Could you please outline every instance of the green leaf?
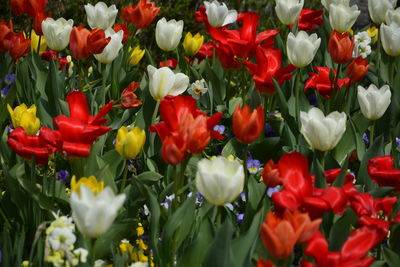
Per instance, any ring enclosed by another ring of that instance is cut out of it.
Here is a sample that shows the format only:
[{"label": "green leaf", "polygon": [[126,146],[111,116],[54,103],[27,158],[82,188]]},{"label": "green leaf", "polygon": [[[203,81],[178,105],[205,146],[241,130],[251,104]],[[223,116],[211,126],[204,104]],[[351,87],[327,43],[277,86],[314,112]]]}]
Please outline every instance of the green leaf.
[{"label": "green leaf", "polygon": [[390,249],[385,247],[383,247],[383,254],[384,258],[389,266],[393,267],[397,267],[400,261],[400,259],[399,255]]},{"label": "green leaf", "polygon": [[144,172],[138,175],[138,179],[139,181],[150,182],[154,182],[158,181],[164,177],[160,174],[152,171],[146,171],[148,172]]}]

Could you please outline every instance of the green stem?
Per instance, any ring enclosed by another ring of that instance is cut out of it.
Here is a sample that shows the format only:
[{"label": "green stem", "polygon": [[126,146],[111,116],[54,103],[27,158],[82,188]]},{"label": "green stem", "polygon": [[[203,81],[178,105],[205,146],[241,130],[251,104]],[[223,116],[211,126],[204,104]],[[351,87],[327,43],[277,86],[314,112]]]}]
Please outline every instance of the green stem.
[{"label": "green stem", "polygon": [[318,159],[321,165],[323,170],[325,170],[325,162],[326,152],[324,151],[318,151],[320,150],[316,151]]},{"label": "green stem", "polygon": [[179,206],[179,204],[183,202],[182,189],[184,185],[185,176],[184,174],[187,166],[190,159],[190,157],[186,158],[188,159],[183,160],[180,164],[180,171],[179,175],[175,178],[174,191],[175,196],[174,201],[174,210],[176,210]]},{"label": "green stem", "polygon": [[125,160],[125,163],[123,175],[120,189],[120,193],[122,193],[125,188],[126,183],[127,179],[128,171],[128,164]]},{"label": "green stem", "polygon": [[299,96],[300,91],[300,87],[301,86],[297,87],[297,84],[301,82],[301,69],[298,69],[296,75],[294,87],[295,93],[295,116],[298,126],[300,130],[301,125],[300,124],[300,94]]},{"label": "green stem", "polygon": [[374,119],[372,122],[372,124],[370,128],[370,138],[369,143],[370,147],[373,145],[374,139],[375,126],[376,122]]},{"label": "green stem", "polygon": [[244,153],[243,168],[245,175],[245,185],[246,197],[248,194],[248,186],[247,186],[249,178],[247,167],[248,151],[248,144],[245,144],[244,149]]}]

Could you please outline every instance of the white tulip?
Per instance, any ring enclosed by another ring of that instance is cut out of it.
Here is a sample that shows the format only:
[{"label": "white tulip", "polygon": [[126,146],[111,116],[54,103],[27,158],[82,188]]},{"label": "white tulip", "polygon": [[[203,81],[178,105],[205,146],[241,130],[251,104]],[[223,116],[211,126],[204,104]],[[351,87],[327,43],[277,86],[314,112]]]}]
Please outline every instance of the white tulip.
[{"label": "white tulip", "polygon": [[336,4],[343,3],[344,5],[348,5],[350,4],[350,0],[321,0],[321,4],[329,11],[330,4]]},{"label": "white tulip", "polygon": [[399,24],[395,21],[394,21],[388,25],[386,25],[382,23],[380,27],[380,34],[382,45],[386,53],[391,56],[399,56],[400,54],[400,24]]},{"label": "white tulip", "polygon": [[305,31],[299,31],[296,36],[291,32],[289,33],[287,41],[287,52],[290,63],[297,67],[297,68],[301,68],[306,66],[310,64],[314,58],[317,51],[321,43],[321,39],[315,34],[308,35]]},{"label": "white tulip", "polygon": [[183,27],[184,23],[183,20],[176,21],[175,19],[167,21],[165,20],[167,19],[163,18],[157,22],[155,36],[156,34],[156,40],[157,44],[162,50],[167,51],[171,51],[175,49],[178,45],[182,36]]},{"label": "white tulip", "polygon": [[243,190],[245,177],[244,172],[243,165],[236,160],[229,160],[223,156],[219,156],[211,159],[203,159],[199,161],[197,165],[196,182],[196,186],[199,193],[203,195],[207,201],[215,205],[221,206],[231,202],[236,199]]},{"label": "white tulip", "polygon": [[345,32],[351,29],[358,17],[361,12],[358,10],[358,6],[356,5],[351,6],[341,3],[337,4],[330,4],[329,11],[329,20],[332,28],[336,30],[341,33]]},{"label": "white tulip", "polygon": [[118,10],[115,5],[111,5],[109,8],[104,2],[98,2],[95,6],[88,4],[84,6],[87,16],[87,20],[89,25],[92,29],[97,28],[101,29],[106,30],[110,28],[114,25],[118,11]]},{"label": "white tulip", "polygon": [[63,17],[56,20],[52,18],[48,18],[42,22],[42,28],[43,34],[46,40],[48,47],[56,51],[60,51],[64,49],[68,46],[70,39],[70,34],[72,30],[73,24],[73,20],[71,19],[67,21]]},{"label": "white tulip", "polygon": [[400,8],[398,8],[396,9],[389,10],[386,12],[385,21],[387,25],[389,25],[394,22],[398,24],[396,25],[400,25]]},{"label": "white tulip", "polygon": [[70,203],[72,212],[72,216],[80,232],[89,237],[96,238],[102,235],[109,229],[116,217],[118,211],[124,203],[126,197],[124,193],[116,196],[110,187],[103,189],[99,194],[95,195],[88,187],[81,185],[80,190],[80,195],[74,191],[71,194],[71,198]]},{"label": "white tulip", "polygon": [[364,116],[365,117],[371,120],[376,120],[383,116],[383,115],[389,106],[391,102],[391,94],[390,87],[387,85],[382,86],[379,90],[373,83],[366,89],[359,85],[357,89],[358,93],[357,96],[361,111]]},{"label": "white tulip", "polygon": [[120,50],[123,46],[122,42],[123,38],[123,31],[118,31],[116,34],[113,29],[109,29],[105,31],[106,38],[107,37],[111,37],[110,41],[104,49],[102,53],[98,54],[95,54],[94,57],[100,62],[105,64],[109,64],[117,57]]},{"label": "white tulip", "polygon": [[379,24],[380,24],[386,21],[385,20],[386,14],[388,10],[393,10],[397,2],[397,0],[378,0],[380,1],[372,0],[368,0],[368,8],[371,19],[374,23]]},{"label": "white tulip", "polygon": [[313,107],[308,112],[300,112],[301,128],[301,132],[305,138],[309,145],[315,149],[322,151],[327,151],[333,149],[338,143],[342,137],[346,129],[346,122],[347,118],[344,112],[340,113],[336,111],[332,112],[326,117],[320,109]]},{"label": "white tulip", "polygon": [[219,3],[219,2],[215,0],[212,2],[205,1],[204,4],[206,8],[206,13],[209,24],[214,27],[220,27],[235,22],[237,19],[238,14],[236,10],[228,10],[228,9],[225,3]]},{"label": "white tulip", "polygon": [[288,25],[292,24],[297,21],[304,4],[304,0],[274,0],[276,1],[276,5],[275,10],[277,15],[279,19],[284,25]]},{"label": "white tulip", "polygon": [[157,101],[163,99],[167,95],[171,95],[175,96],[183,93],[187,88],[189,84],[189,78],[187,75],[180,73],[175,74],[172,70],[167,67],[163,67],[158,69],[150,65],[148,65],[147,69],[149,77],[149,88],[151,96]]}]

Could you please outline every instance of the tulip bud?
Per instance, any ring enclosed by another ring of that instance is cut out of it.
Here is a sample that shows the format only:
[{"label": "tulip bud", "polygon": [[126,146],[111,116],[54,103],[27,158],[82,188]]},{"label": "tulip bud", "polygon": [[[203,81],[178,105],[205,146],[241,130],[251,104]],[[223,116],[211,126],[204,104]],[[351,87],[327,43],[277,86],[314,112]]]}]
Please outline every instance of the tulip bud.
[{"label": "tulip bud", "polygon": [[31,52],[34,53],[38,53],[39,40],[40,40],[39,55],[41,55],[45,52],[47,48],[47,44],[46,40],[44,36],[40,36],[36,34],[36,33],[32,28],[31,35]]},{"label": "tulip bud", "polygon": [[143,147],[146,139],[146,135],[145,131],[140,129],[139,127],[135,127],[129,130],[123,125],[118,131],[116,141],[116,149],[119,154],[123,157],[127,159],[133,159],[139,154]]},{"label": "tulip bud", "polygon": [[80,194],[74,191],[71,193],[70,206],[71,204],[72,215],[73,219],[81,233],[92,238],[97,238],[106,232],[110,227],[117,216],[117,212],[122,206],[126,197],[124,193],[116,196],[110,187],[107,187],[98,194],[96,196],[86,185],[80,185]]},{"label": "tulip bud", "polygon": [[49,48],[56,51],[60,51],[64,49],[68,46],[70,39],[70,35],[72,30],[73,22],[71,19],[67,21],[63,18],[60,18],[56,20],[52,18],[48,18],[42,22],[42,28],[43,34],[47,42]]},{"label": "tulip bud", "polygon": [[102,181],[97,181],[96,177],[95,176],[85,177],[81,177],[77,182],[76,180],[76,176],[74,175],[71,180],[71,191],[80,194],[80,189],[82,185],[85,186],[92,191],[93,194],[96,195],[100,193],[104,188],[104,182]]},{"label": "tulip bud", "polygon": [[131,82],[124,90],[121,95],[121,104],[115,106],[122,108],[128,109],[140,106],[142,103],[138,98],[136,94],[134,93],[140,85],[140,83],[136,82]]},{"label": "tulip bud", "polygon": [[309,36],[305,31],[299,31],[296,36],[291,32],[289,33],[287,41],[287,52],[290,63],[297,67],[297,68],[301,68],[306,66],[310,64],[314,58],[317,51],[321,43],[321,39],[315,33]]},{"label": "tulip bud", "polygon": [[262,178],[265,185],[269,187],[275,187],[282,184],[282,182],[277,163],[276,165],[272,159],[271,158],[264,166],[263,172],[262,174]]},{"label": "tulip bud", "polygon": [[329,18],[332,29],[339,31],[341,33],[343,33],[349,30],[351,30],[351,28],[357,19],[360,13],[361,13],[358,9],[358,5],[354,5],[350,7],[349,4],[340,3],[338,4],[331,4],[329,8]]},{"label": "tulip bud", "polygon": [[243,190],[244,184],[244,172],[242,164],[235,160],[229,160],[223,156],[219,156],[211,159],[203,159],[199,161],[197,165],[196,182],[196,186],[199,193],[203,195],[207,201],[217,206],[221,206],[231,202],[236,199]]},{"label": "tulip bud", "polygon": [[327,151],[333,149],[338,143],[342,137],[346,129],[346,122],[347,118],[344,112],[340,113],[336,111],[332,112],[326,117],[320,109],[314,107],[310,109],[308,113],[302,111],[300,112],[301,128],[301,132],[308,143],[312,148],[322,151]]},{"label": "tulip bud", "polygon": [[156,34],[156,40],[157,44],[162,50],[167,51],[171,51],[175,49],[178,45],[182,36],[183,27],[184,23],[183,20],[177,21],[173,19],[174,20],[167,21],[164,17],[157,22],[155,36]]},{"label": "tulip bud", "polygon": [[133,50],[131,47],[129,48],[130,56],[129,65],[137,65],[143,57],[145,53],[145,50],[140,48],[140,46],[136,46]]},{"label": "tulip bud", "polygon": [[343,64],[348,62],[351,59],[354,47],[354,40],[351,40],[348,33],[344,33],[342,34],[335,30],[331,32],[331,35],[328,44],[328,50],[330,54],[333,61],[339,64]]},{"label": "tulip bud", "polygon": [[361,58],[363,57],[360,56],[356,58],[347,66],[346,71],[347,69],[347,75],[350,80],[350,84],[354,84],[354,83],[359,81],[365,76],[368,71],[369,67],[368,61]]},{"label": "tulip bud", "polygon": [[184,40],[183,45],[184,48],[186,53],[192,56],[196,54],[200,49],[204,41],[204,36],[203,36],[199,33],[197,33],[194,37],[190,32],[188,33],[187,33]]},{"label": "tulip bud", "polygon": [[156,101],[160,100],[167,95],[171,95],[175,96],[183,93],[187,89],[189,82],[189,77],[184,74],[180,73],[174,74],[172,70],[167,67],[163,67],[158,69],[150,65],[147,68],[149,79],[149,85],[150,93]]},{"label": "tulip bud", "polygon": [[131,6],[123,7],[122,9],[122,13],[121,15],[124,20],[133,24],[136,28],[141,29],[143,29],[147,27],[154,19],[158,14],[160,9],[160,7],[156,7],[155,3],[148,0],[140,0],[135,6],[129,5]]},{"label": "tulip bud", "polygon": [[236,10],[228,10],[228,9],[225,3],[219,3],[219,2],[215,0],[212,2],[204,1],[204,4],[206,8],[206,11],[207,19],[210,25],[217,28],[220,27],[230,24],[236,21],[238,15]]},{"label": "tulip bud", "polygon": [[13,110],[10,105],[7,105],[7,108],[10,114],[10,115],[14,128],[23,127],[27,134],[31,135],[35,135],[40,127],[40,122],[39,118],[36,117],[36,105],[33,104],[31,107],[27,108],[27,107],[24,103],[18,106]]},{"label": "tulip bud", "polygon": [[358,86],[357,90],[358,92],[357,96],[361,111],[364,116],[365,117],[371,120],[376,120],[383,116],[383,115],[389,106],[391,102],[391,94],[390,87],[387,85],[382,86],[379,90],[373,83],[366,90],[363,86]]},{"label": "tulip bud", "polygon": [[400,42],[399,38],[400,34],[400,28],[399,24],[395,21],[394,21],[388,25],[386,25],[382,23],[380,27],[380,35],[383,48],[388,55],[393,56],[399,56],[400,54]]},{"label": "tulip bud", "polygon": [[291,1],[283,0],[275,0],[276,4],[275,10],[279,20],[280,20],[282,24],[287,25],[293,24],[297,21],[301,11],[304,5],[304,0],[289,0]]},{"label": "tulip bud", "polygon": [[368,0],[368,9],[371,19],[374,23],[378,25],[386,21],[385,20],[386,14],[388,10],[393,10],[397,2],[397,0],[382,0],[378,1],[374,0]]},{"label": "tulip bud", "polygon": [[94,54],[94,57],[100,62],[104,64],[110,64],[117,57],[120,50],[123,46],[122,42],[124,33],[123,31],[118,31],[120,32],[115,33],[113,29],[108,29],[105,33],[106,37],[111,37],[111,40],[100,54]]},{"label": "tulip bud", "polygon": [[250,112],[250,107],[246,105],[241,109],[239,103],[234,112],[232,126],[233,124],[233,129],[236,139],[242,143],[249,144],[255,141],[260,135],[264,127],[264,110],[261,104],[258,108]]},{"label": "tulip bud", "polygon": [[88,4],[84,6],[87,15],[87,19],[89,26],[93,29],[97,28],[101,29],[106,30],[110,28],[114,25],[116,17],[118,13],[118,11],[115,5],[111,5],[109,8],[104,2],[98,2],[95,6]]}]

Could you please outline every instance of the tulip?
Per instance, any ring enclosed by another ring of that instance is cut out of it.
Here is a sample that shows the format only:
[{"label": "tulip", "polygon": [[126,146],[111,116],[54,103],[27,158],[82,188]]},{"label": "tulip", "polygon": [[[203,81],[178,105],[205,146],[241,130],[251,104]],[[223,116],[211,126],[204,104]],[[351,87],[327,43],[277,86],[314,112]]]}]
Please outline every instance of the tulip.
[{"label": "tulip", "polygon": [[167,67],[173,69],[175,69],[177,67],[178,63],[177,59],[175,58],[171,59],[170,59],[162,61],[159,62],[159,67]]},{"label": "tulip", "polygon": [[133,24],[136,28],[141,29],[148,27],[148,26],[154,19],[158,14],[160,9],[160,7],[156,7],[154,2],[152,2],[148,0],[140,0],[135,6],[129,5],[131,6],[123,7],[122,9],[122,13],[121,15],[124,20]]},{"label": "tulip", "polygon": [[127,159],[133,159],[139,154],[143,147],[146,139],[146,135],[145,131],[140,129],[139,127],[135,127],[129,130],[123,125],[118,131],[116,139],[116,151],[123,157]]},{"label": "tulip", "polygon": [[128,39],[130,34],[127,24],[116,23],[113,28],[114,31],[116,32],[123,31],[123,38],[122,42],[124,45]]},{"label": "tulip", "polygon": [[[39,53],[39,55],[41,55],[46,51],[47,47],[47,42],[44,36],[40,36],[36,34],[36,33],[32,28],[31,35],[31,51],[32,53]],[[39,45],[39,39],[40,41],[40,48]],[[38,52],[38,48],[39,48],[39,52]]]},{"label": "tulip", "polygon": [[183,27],[184,23],[183,20],[177,21],[173,19],[174,20],[167,21],[164,17],[157,22],[155,36],[156,34],[156,40],[157,44],[162,50],[167,51],[171,51],[175,49],[178,45],[182,36]]},{"label": "tulip", "polygon": [[337,4],[342,3],[346,5],[349,5],[350,1],[351,0],[321,0],[321,4],[329,11],[329,8],[331,4]]},{"label": "tulip", "polygon": [[196,54],[200,49],[203,44],[204,40],[204,36],[199,33],[193,36],[190,32],[188,33],[187,33],[184,39],[183,46],[185,50],[186,53],[192,56]]},{"label": "tulip", "polygon": [[389,106],[391,101],[391,94],[390,87],[387,85],[382,86],[379,90],[373,83],[366,90],[363,86],[358,86],[357,90],[358,92],[357,96],[361,111],[364,116],[365,117],[371,120],[376,120],[383,116],[383,115]]},{"label": "tulip", "polygon": [[391,56],[399,56],[400,54],[400,28],[399,24],[395,21],[394,21],[388,25],[386,25],[382,23],[380,27],[380,34],[382,45],[386,53],[387,54]]},{"label": "tulip", "polygon": [[379,32],[378,28],[374,27],[371,27],[366,30],[366,31],[368,34],[368,35],[371,39],[371,43],[374,44],[378,41],[379,36]]},{"label": "tulip", "polygon": [[[310,72],[310,78],[305,82],[304,92],[311,88],[317,90],[320,95],[326,98],[330,98],[332,94],[335,87],[333,83],[336,78],[337,71],[335,69],[331,69],[327,67],[314,67],[318,74]],[[343,79],[337,79],[337,89],[341,89],[344,85],[348,85],[350,80],[348,77]],[[330,78],[330,73],[332,72],[334,76],[332,81]]]},{"label": "tulip", "polygon": [[37,13],[35,17],[34,16],[33,28],[38,35],[43,35],[42,26],[42,22],[48,18],[51,17],[51,14],[48,14],[44,12],[39,12],[41,13]]},{"label": "tulip", "polygon": [[87,19],[89,26],[93,29],[97,28],[101,29],[106,30],[110,28],[114,25],[116,17],[118,13],[118,11],[115,5],[111,5],[109,8],[104,2],[98,2],[95,6],[88,4],[84,6],[87,15]]},{"label": "tulip", "polygon": [[145,50],[140,48],[140,46],[136,46],[133,50],[131,47],[129,48],[130,56],[129,65],[136,65],[140,62],[143,57],[145,53]]},{"label": "tulip", "polygon": [[121,95],[121,104],[119,105],[115,105],[118,107],[127,109],[137,107],[141,105],[142,103],[137,97],[135,93],[134,93],[140,85],[140,83],[136,82],[132,82],[127,86],[129,87],[125,88]]},{"label": "tulip", "polygon": [[331,113],[326,117],[320,109],[314,107],[310,109],[308,113],[302,111],[300,112],[301,128],[301,132],[310,146],[315,149],[322,151],[332,150],[338,143],[342,137],[346,129],[346,120],[347,118],[344,112],[340,113],[336,111]]},{"label": "tulip", "polygon": [[323,24],[323,11],[322,9],[318,10],[302,9],[298,19],[298,30],[311,31],[317,30],[319,26]]},{"label": "tulip", "polygon": [[72,29],[73,24],[73,20],[71,19],[67,21],[63,18],[60,18],[56,20],[52,18],[48,18],[42,22],[42,26],[43,34],[46,40],[48,45],[51,49],[56,51],[60,51],[64,49],[68,46],[70,40],[70,36]]},{"label": "tulip", "polygon": [[279,20],[280,20],[282,24],[287,25],[293,24],[293,23],[297,21],[301,11],[304,5],[304,0],[275,0],[276,4],[275,10]]},{"label": "tulip", "polygon": [[291,32],[289,33],[287,41],[287,47],[286,45],[289,60],[291,64],[292,64],[298,68],[304,67],[310,64],[314,58],[317,51],[319,47],[321,42],[321,38],[318,38],[317,34],[308,35],[305,31],[299,31],[296,36]]},{"label": "tulip", "polygon": [[370,16],[371,19],[374,23],[378,25],[386,21],[385,20],[386,14],[388,10],[393,10],[397,3],[397,0],[382,0],[378,2],[372,0],[368,0],[368,9]]},{"label": "tulip", "polygon": [[265,185],[269,187],[275,187],[282,184],[281,178],[280,177],[279,170],[277,164],[276,165],[272,159],[271,158],[264,166],[263,172],[262,174],[262,178]]},{"label": "tulip", "polygon": [[123,38],[123,31],[120,31],[116,33],[112,29],[108,29],[106,32],[106,37],[111,37],[111,40],[100,54],[94,54],[94,57],[100,62],[104,64],[110,64],[117,57],[120,50],[123,46],[122,42]]},{"label": "tulip", "polygon": [[83,185],[80,188],[80,194],[74,191],[71,194],[71,198],[70,202],[73,219],[81,233],[92,238],[97,238],[103,234],[109,229],[116,217],[118,211],[122,206],[126,197],[124,193],[116,196],[110,187],[107,187],[98,194],[96,195],[87,187]]},{"label": "tulip", "polygon": [[[72,56],[77,59],[81,59],[86,58],[93,54],[101,54],[105,48],[111,40],[111,36],[106,38],[106,34],[103,30],[99,29],[95,29],[90,31],[81,25],[73,28],[71,33],[70,48]],[[112,29],[107,32],[111,33]],[[122,35],[122,31],[120,34]]]},{"label": "tulip", "polygon": [[147,68],[149,79],[149,87],[151,96],[157,101],[161,100],[163,98],[167,95],[171,95],[175,96],[183,93],[187,89],[189,82],[189,77],[184,74],[180,73],[175,74],[167,67],[163,67],[158,69],[150,65]]},{"label": "tulip", "polygon": [[368,173],[371,179],[381,187],[394,187],[396,191],[400,191],[400,179],[397,177],[400,177],[400,169],[395,169],[394,160],[393,156],[389,155],[384,156],[379,156],[368,160]]},{"label": "tulip", "polygon": [[208,58],[212,58],[213,54],[213,44],[211,44],[203,43],[203,44],[199,50],[196,55],[195,55],[199,62],[203,60],[208,57]]},{"label": "tulip", "polygon": [[258,108],[250,112],[250,107],[246,105],[241,109],[239,103],[234,112],[233,116],[233,120],[232,124],[234,133],[237,140],[245,144],[249,144],[255,141],[260,135],[264,127],[264,110],[261,104]]},{"label": "tulip", "polygon": [[212,2],[204,1],[204,4],[206,8],[206,13],[208,21],[208,22],[212,27],[216,27],[216,28],[224,26],[228,24],[230,24],[236,21],[238,14],[236,10],[228,10],[228,9],[225,3],[219,3],[219,2],[215,0]]},{"label": "tulip", "polygon": [[385,20],[386,24],[389,25],[393,22],[397,23],[397,25],[400,25],[400,8],[398,8],[394,10],[393,9],[389,9],[386,13]]},{"label": "tulip", "polygon": [[3,20],[1,21],[0,22],[0,52],[5,52],[9,50],[12,44],[10,41],[11,38],[14,33],[13,25],[11,19],[8,24]]},{"label": "tulip", "polygon": [[81,177],[77,182],[75,175],[74,175],[71,180],[71,191],[75,192],[79,194],[80,194],[80,190],[82,185],[86,186],[87,188],[91,190],[94,195],[96,195],[103,191],[104,187],[104,182],[102,181],[97,181],[96,177],[95,176],[85,177]]},{"label": "tulip", "polygon": [[179,136],[169,136],[164,139],[162,146],[162,156],[164,161],[169,164],[176,165],[178,164],[186,158],[188,154],[186,150],[186,145],[184,139]]},{"label": "tulip", "polygon": [[22,104],[18,106],[13,110],[10,105],[7,105],[7,108],[10,114],[10,115],[14,128],[22,127],[29,135],[35,135],[40,127],[40,122],[39,118],[36,117],[36,105],[33,104],[32,106],[28,108],[25,104]]},{"label": "tulip", "polygon": [[196,176],[196,187],[200,194],[202,194],[207,201],[215,205],[221,206],[231,202],[236,199],[243,190],[244,184],[244,174],[243,165],[239,162],[235,160],[229,160],[223,156],[219,156],[211,159],[203,159],[198,162]]},{"label": "tulip", "polygon": [[350,7],[349,4],[340,3],[338,4],[331,4],[329,8],[329,19],[332,29],[339,31],[341,33],[343,33],[349,30],[351,30],[351,28],[357,19],[361,11],[359,11],[357,5],[354,5]]},{"label": "tulip", "polygon": [[25,0],[24,3],[24,7],[25,11],[31,18],[35,18],[35,16],[39,13],[44,13],[47,3],[47,0]]},{"label": "tulip", "polygon": [[347,75],[350,79],[350,84],[352,84],[359,81],[365,76],[368,71],[369,67],[368,61],[361,58],[363,57],[360,56],[356,58],[346,67]]},{"label": "tulip", "polygon": [[25,3],[24,5],[25,0],[10,0],[9,3],[10,1],[11,8],[14,15],[19,16],[25,13]]},{"label": "tulip", "polygon": [[12,58],[16,61],[21,57],[22,57],[26,56],[29,51],[31,40],[27,38],[25,38],[25,33],[21,32],[22,33],[13,33],[11,36],[10,41],[9,39],[11,46],[10,44],[9,52]]},{"label": "tulip", "polygon": [[347,32],[343,34],[339,33],[338,31],[334,30],[331,34],[328,44],[328,50],[330,54],[333,61],[339,64],[345,64],[351,59],[354,47],[354,40],[351,40],[349,35]]}]

